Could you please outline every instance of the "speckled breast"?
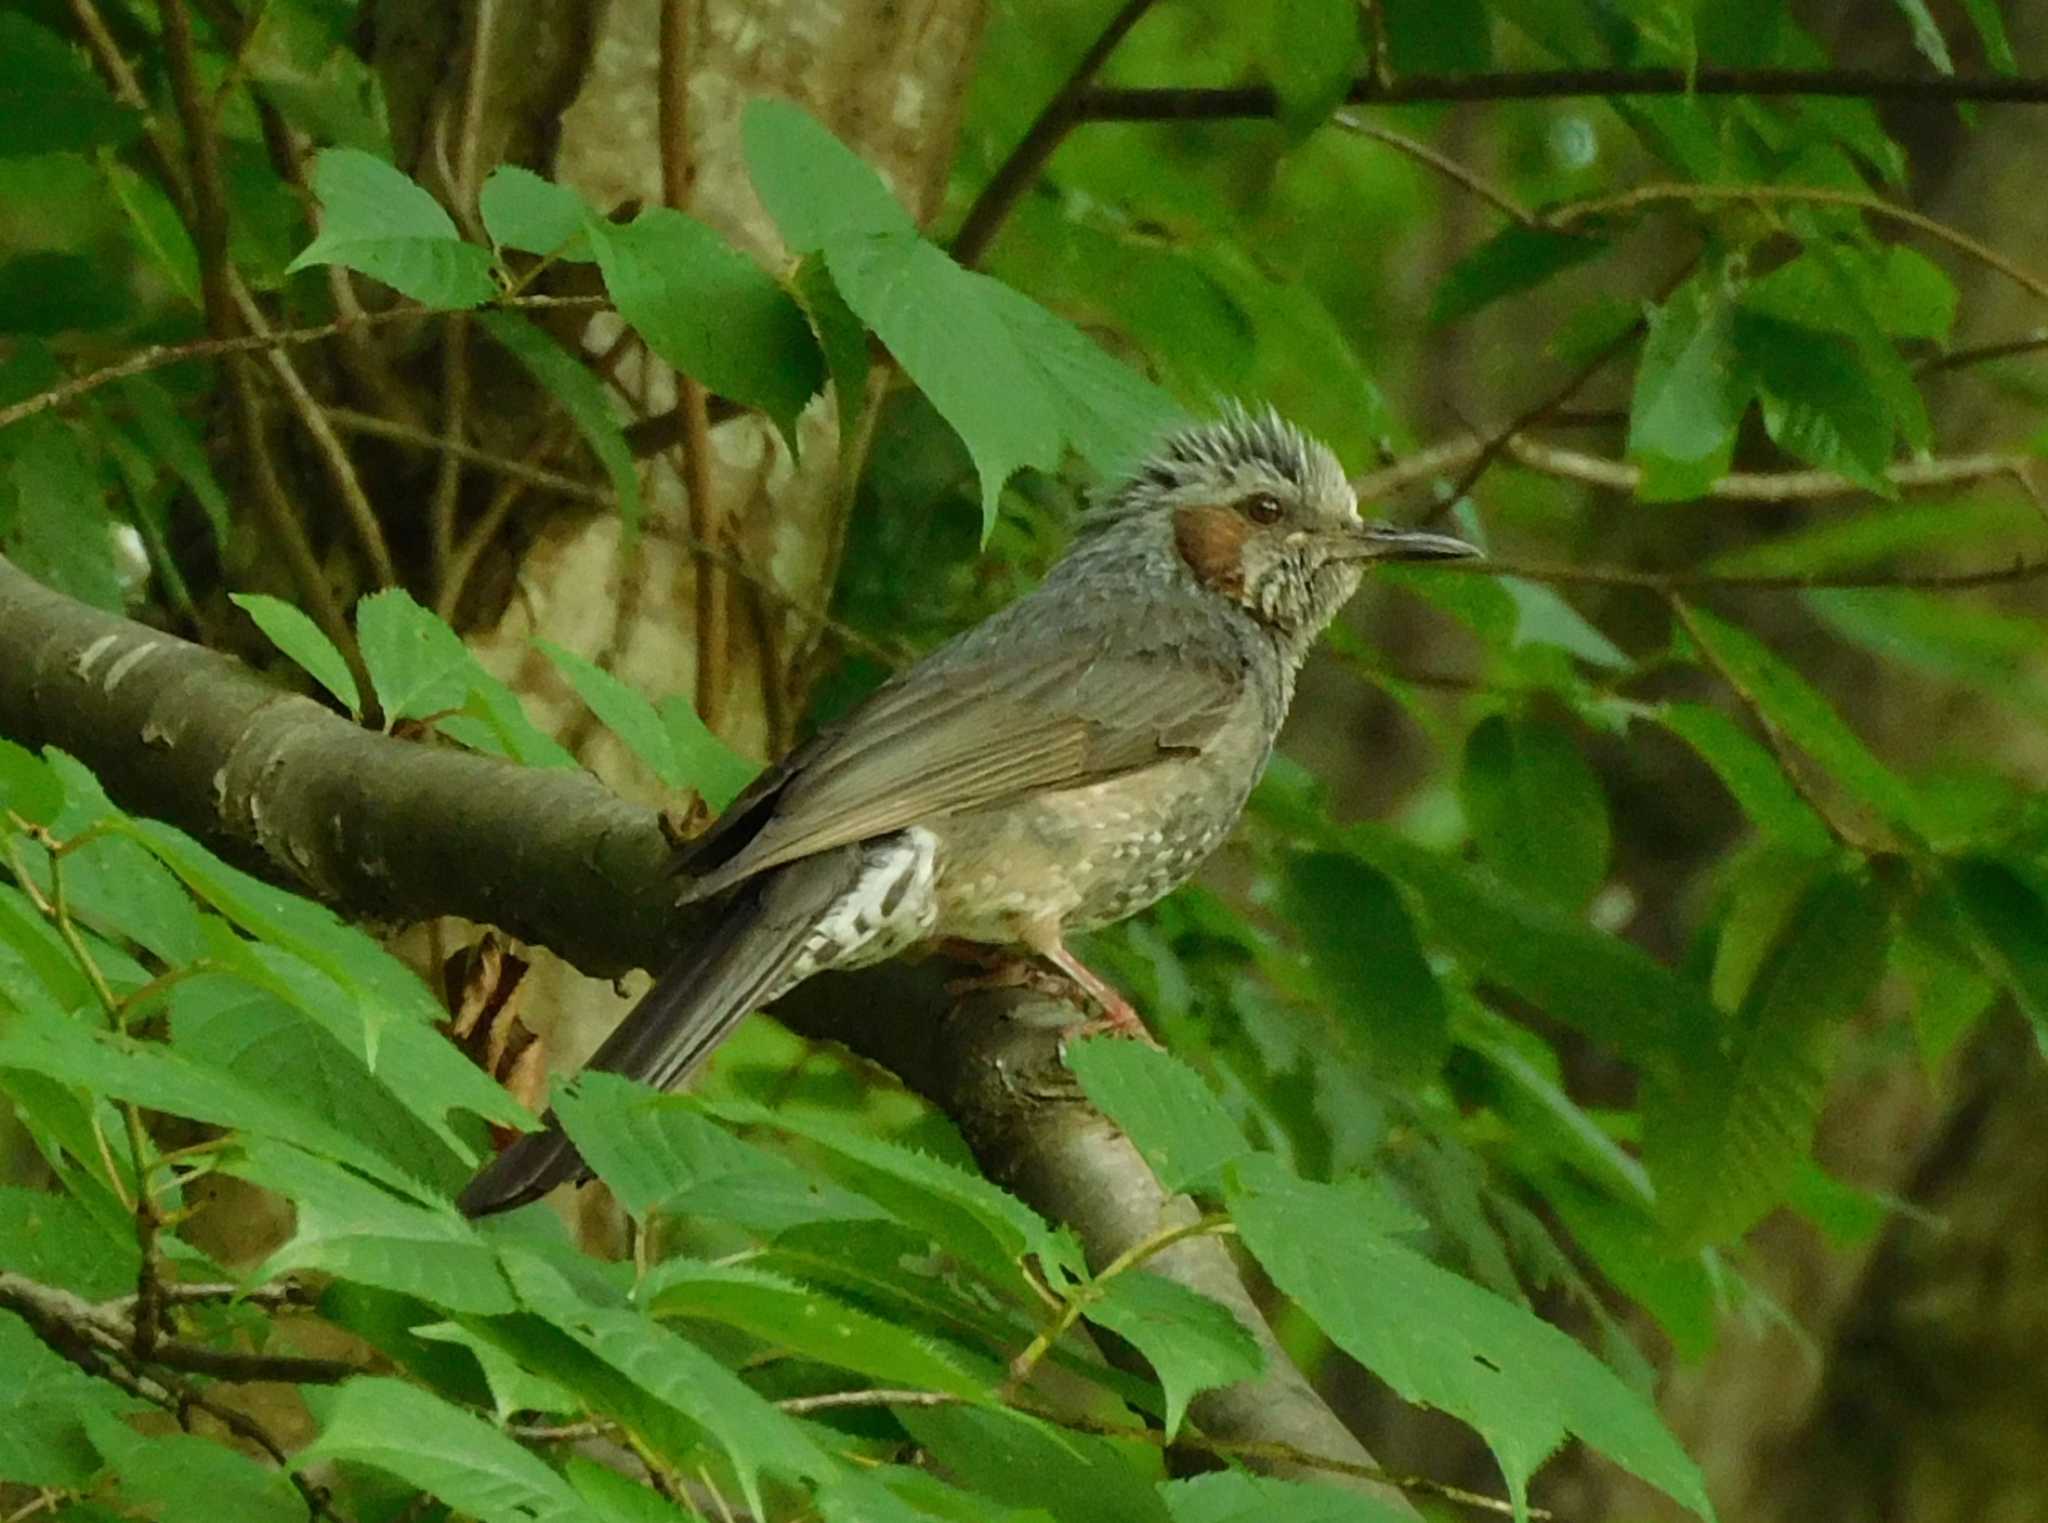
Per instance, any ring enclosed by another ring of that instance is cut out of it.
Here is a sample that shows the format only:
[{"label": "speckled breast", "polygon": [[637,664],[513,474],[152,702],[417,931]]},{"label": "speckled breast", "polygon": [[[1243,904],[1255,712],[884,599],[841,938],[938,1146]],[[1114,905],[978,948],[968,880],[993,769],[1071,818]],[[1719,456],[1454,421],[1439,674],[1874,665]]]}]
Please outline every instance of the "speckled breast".
[{"label": "speckled breast", "polygon": [[1069,931],[1095,929],[1139,912],[1185,881],[1233,828],[1270,747],[1264,736],[1248,733],[1235,743],[1101,783],[1039,796],[943,822],[936,886],[937,934],[1000,944],[1024,940],[1020,926],[1049,923]]}]

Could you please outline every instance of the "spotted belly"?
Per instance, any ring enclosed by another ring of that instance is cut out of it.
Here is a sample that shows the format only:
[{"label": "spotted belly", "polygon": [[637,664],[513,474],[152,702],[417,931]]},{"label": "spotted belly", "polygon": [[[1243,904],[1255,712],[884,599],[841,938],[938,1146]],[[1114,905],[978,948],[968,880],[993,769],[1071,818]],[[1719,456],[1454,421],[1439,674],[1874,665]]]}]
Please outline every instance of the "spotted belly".
[{"label": "spotted belly", "polygon": [[1088,930],[1114,923],[1146,908],[1186,880],[1229,833],[1250,786],[1233,788],[1192,762],[1186,766],[1074,789],[945,822],[936,886],[937,935],[1001,944],[1028,941],[1023,926],[1052,926],[1064,931]]}]

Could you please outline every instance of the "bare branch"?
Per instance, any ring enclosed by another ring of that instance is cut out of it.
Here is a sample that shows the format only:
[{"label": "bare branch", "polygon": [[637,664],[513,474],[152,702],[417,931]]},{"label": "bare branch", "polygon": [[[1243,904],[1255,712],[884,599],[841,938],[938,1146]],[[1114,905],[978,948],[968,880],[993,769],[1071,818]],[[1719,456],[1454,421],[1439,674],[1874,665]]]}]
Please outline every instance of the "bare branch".
[{"label": "bare branch", "polygon": [[1423,142],[1400,132],[1366,121],[1352,111],[1338,111],[1333,118],[1335,124],[1355,134],[1386,145],[1424,165],[1489,203],[1520,225],[1534,227],[1539,219],[1508,192],[1476,171]]},{"label": "bare branch", "polygon": [[[0,408],[0,430],[24,419],[69,404],[116,381],[188,361],[212,359],[313,343],[371,327],[404,321],[427,319],[442,315],[437,309],[408,304],[310,326],[223,338],[209,338],[172,345],[150,345],[116,362]],[[526,295],[500,298],[488,304],[491,309],[566,308],[593,310],[609,307],[609,298],[599,295],[577,296]]]},{"label": "bare branch", "polygon": [[[235,1383],[276,1382],[299,1384],[335,1384],[364,1372],[362,1367],[346,1361],[302,1356],[262,1354],[223,1350],[159,1337],[147,1351],[137,1347],[137,1325],[130,1317],[141,1309],[134,1297],[99,1304],[12,1271],[0,1271],[0,1307],[19,1315],[47,1345],[70,1358],[70,1349],[85,1347],[126,1363],[198,1374]],[[164,1286],[164,1302],[177,1301],[176,1287]]]},{"label": "bare branch", "polygon": [[[1591,96],[1824,97],[1935,104],[1962,102],[2048,104],[2048,78],[2025,76],[1929,76],[1854,69],[1662,69],[1592,68],[1456,74],[1413,74],[1389,80],[1362,77],[1354,81],[1344,103],[1354,105],[1395,105],[1548,99]],[[1278,110],[1277,94],[1268,85],[1213,88],[1093,88],[1082,92],[1073,109],[1079,121],[1186,121],[1274,117]]]},{"label": "bare branch", "polygon": [[1116,47],[1149,9],[1154,0],[1127,0],[1082,55],[1058,92],[1046,103],[1023,137],[974,200],[949,248],[954,258],[963,266],[975,267],[1003,223],[1065,137],[1082,118],[1081,103],[1088,94],[1088,85]]},{"label": "bare branch", "polygon": [[1984,242],[1938,219],[1873,195],[1824,187],[1789,185],[1719,185],[1656,183],[1622,192],[1568,203],[1548,211],[1541,220],[1544,226],[1562,229],[1605,215],[1661,204],[1711,201],[1839,206],[1897,222],[1935,238],[2010,279],[2037,297],[2048,300],[2048,283]]},{"label": "bare branch", "polygon": [[[1730,472],[1708,485],[1702,498],[1732,503],[1781,504],[1869,494],[1868,486],[1836,472],[1803,469],[1778,472]],[[1546,443],[1517,433],[1500,447],[1523,468],[1605,490],[1634,494],[1642,481],[1640,466]],[[1471,435],[1433,445],[1351,481],[1362,502],[1377,503],[1464,467],[1487,451],[1496,436]],[[1899,490],[1950,488],[2017,474],[2030,464],[2029,457],[2015,453],[1985,453],[1899,462],[1885,469],[1884,478]]]}]

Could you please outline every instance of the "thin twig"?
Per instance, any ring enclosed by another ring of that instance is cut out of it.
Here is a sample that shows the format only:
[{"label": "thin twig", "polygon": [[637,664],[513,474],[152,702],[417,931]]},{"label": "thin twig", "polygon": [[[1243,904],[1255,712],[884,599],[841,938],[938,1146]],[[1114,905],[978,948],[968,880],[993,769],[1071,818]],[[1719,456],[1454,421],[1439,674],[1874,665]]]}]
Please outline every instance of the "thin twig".
[{"label": "thin twig", "polygon": [[[185,135],[191,228],[198,253],[208,328],[219,339],[235,338],[242,329],[261,336],[270,328],[264,313],[235,271],[230,259],[228,202],[213,114],[200,81],[189,15],[183,0],[167,1],[163,15],[165,57],[177,113]],[[380,586],[396,583],[395,567],[375,514],[351,462],[320,415],[318,405],[287,356],[273,348],[263,355],[315,444],[340,497],[346,519],[352,526]]]},{"label": "thin twig", "polygon": [[[694,555],[695,708],[714,734],[722,730],[731,681],[731,582],[708,548],[724,544],[723,514],[713,491],[706,389],[696,378],[676,371],[676,415],[679,427],[679,474],[684,486],[692,536],[705,548]],[[690,29],[685,0],[663,0],[659,25],[658,94],[658,134],[661,177],[665,204],[677,210],[687,210],[696,173],[689,128]]]},{"label": "thin twig", "polygon": [[1418,139],[1364,120],[1351,110],[1336,112],[1332,120],[1339,126],[1355,134],[1381,143],[1423,164],[1487,202],[1522,226],[1535,227],[1538,218],[1508,192],[1474,170]]},{"label": "thin twig", "polygon": [[1756,723],[1788,783],[1843,847],[1867,855],[1873,850],[1872,843],[1865,842],[1830,810],[1808,781],[1799,754],[1758,697],[1738,675],[1721,660],[1704,636],[1689,604],[1675,593],[1667,593],[1666,600],[1672,615],[1685,630],[1704,663],[1728,687]]},{"label": "thin twig", "polygon": [[1617,567],[1577,566],[1489,557],[1470,561],[1433,563],[1431,569],[1453,573],[1516,577],[1549,584],[1641,589],[1662,594],[1695,589],[1796,590],[1882,588],[1952,591],[2022,583],[2048,577],[2048,559],[2017,558],[2008,566],[1953,572],[1902,572],[1750,574],[1722,574],[1700,571],[1661,572]]},{"label": "thin twig", "polygon": [[1547,212],[1541,220],[1543,226],[1564,229],[1599,216],[1660,204],[1708,201],[1837,206],[1888,219],[1923,232],[2015,282],[2034,295],[2048,301],[2048,283],[1984,242],[1928,215],[1865,193],[1822,187],[1786,185],[1720,185],[1656,183],[1623,192],[1566,203]]},{"label": "thin twig", "polygon": [[1000,228],[1070,130],[1082,120],[1081,103],[1090,92],[1088,86],[1112,52],[1149,9],[1154,0],[1127,0],[1083,53],[1058,91],[1054,94],[970,206],[949,248],[952,255],[962,266],[975,267]]},{"label": "thin twig", "polygon": [[1235,1224],[1221,1216],[1202,1216],[1191,1222],[1177,1223],[1141,1238],[1119,1254],[1088,1283],[1062,1299],[1053,1318],[1010,1363],[1008,1377],[998,1395],[1007,1400],[1028,1381],[1035,1368],[1099,1296],[1101,1285],[1139,1266],[1162,1251],[1188,1238],[1236,1232]]},{"label": "thin twig", "polygon": [[[141,1294],[98,1303],[11,1271],[0,1271],[0,1307],[21,1316],[47,1344],[63,1352],[60,1342],[82,1344],[128,1362],[204,1375],[236,1383],[271,1382],[334,1385],[364,1372],[361,1366],[345,1361],[305,1356],[248,1353],[217,1349],[159,1337],[146,1352],[140,1345],[138,1327],[145,1303]],[[181,1287],[165,1284],[157,1294],[158,1309],[195,1300]]]},{"label": "thin twig", "polygon": [[[1422,1476],[1392,1474],[1378,1467],[1328,1456],[1280,1442],[1218,1440],[1186,1428],[1170,1439],[1163,1431],[1053,1410],[1033,1403],[1012,1400],[1003,1404],[1012,1410],[1069,1430],[1126,1441],[1232,1459],[1264,1460],[1376,1482],[1416,1494],[1432,1495],[1487,1511],[1513,1515],[1510,1502]],[[887,1407],[930,1408],[982,1404],[986,1398],[965,1397],[948,1391],[876,1387],[781,1399],[774,1404],[783,1412],[798,1417],[826,1411]],[[610,1419],[589,1419],[565,1424],[507,1424],[504,1431],[514,1438],[533,1443],[577,1443],[603,1437],[625,1437],[625,1426]],[[1541,1507],[1530,1507],[1527,1516],[1546,1520],[1553,1515]]]},{"label": "thin twig", "polygon": [[2039,353],[2048,347],[2048,335],[2037,334],[2026,338],[1963,348],[1928,357],[1916,365],[1914,371],[1916,378],[2010,358]]},{"label": "thin twig", "polygon": [[[1589,68],[1454,74],[1412,74],[1388,81],[1366,76],[1353,81],[1344,103],[1354,105],[1392,105],[1551,99],[1590,96],[1815,97],[1940,104],[1963,102],[2048,104],[2048,78],[2029,76],[1930,76],[1855,69]],[[1189,121],[1276,116],[1279,97],[1269,85],[1227,87],[1091,88],[1082,93],[1072,109],[1080,121]]]},{"label": "thin twig", "polygon": [[[1868,494],[1869,486],[1835,472],[1803,469],[1778,472],[1730,472],[1708,485],[1701,498],[1732,503],[1780,504]],[[1362,503],[1381,502],[1466,466],[1486,450],[1492,436],[1477,433],[1437,443],[1351,481]],[[1641,469],[1629,463],[1560,447],[1519,434],[1510,437],[1504,449],[1525,469],[1603,489],[1633,494],[1641,482]],[[1903,490],[1954,487],[2012,474],[2030,460],[2022,454],[1980,454],[1898,462],[1881,473],[1891,486]]]},{"label": "thin twig", "polygon": [[[443,315],[439,309],[406,304],[310,326],[226,338],[210,337],[177,344],[148,346],[112,363],[0,409],[0,429],[41,413],[67,404],[117,381],[187,361],[219,358],[318,342],[364,328]],[[609,298],[601,295],[524,295],[498,298],[487,304],[487,309],[567,308],[593,310],[609,307]]]},{"label": "thin twig", "polygon": [[[340,428],[427,450],[455,450],[467,462],[524,484],[614,512],[618,497],[610,488],[467,445],[453,445],[431,433],[350,409],[330,406],[326,413]],[[731,574],[756,588],[777,604],[831,636],[849,649],[856,649],[891,668],[900,664],[903,654],[869,637],[843,621],[793,595],[754,568],[735,551],[698,542],[689,531],[678,526],[658,525],[648,531],[656,537],[672,538],[699,553],[710,555]]]}]

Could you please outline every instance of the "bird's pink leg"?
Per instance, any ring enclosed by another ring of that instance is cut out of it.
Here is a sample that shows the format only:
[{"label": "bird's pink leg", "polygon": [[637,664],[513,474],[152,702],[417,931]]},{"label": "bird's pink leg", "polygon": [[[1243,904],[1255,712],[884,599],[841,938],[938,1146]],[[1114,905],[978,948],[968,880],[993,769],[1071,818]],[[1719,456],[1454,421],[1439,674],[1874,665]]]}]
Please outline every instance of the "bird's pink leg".
[{"label": "bird's pink leg", "polygon": [[1159,1045],[1134,1007],[1112,986],[1096,974],[1066,949],[1062,940],[1054,935],[1048,945],[1037,945],[1033,948],[1064,973],[1097,1003],[1104,1014],[1096,1020],[1085,1023],[1077,1034],[1082,1035],[1105,1032],[1144,1041],[1155,1047]]}]

